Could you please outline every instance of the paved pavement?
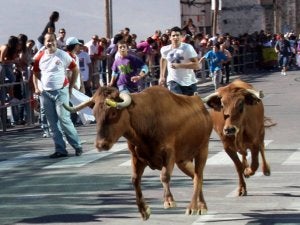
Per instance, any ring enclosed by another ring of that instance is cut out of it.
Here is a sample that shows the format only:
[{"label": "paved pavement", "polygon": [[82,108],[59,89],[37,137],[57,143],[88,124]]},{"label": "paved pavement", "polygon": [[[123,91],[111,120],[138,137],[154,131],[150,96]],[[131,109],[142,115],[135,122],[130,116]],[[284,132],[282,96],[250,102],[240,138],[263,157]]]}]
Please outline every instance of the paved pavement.
[{"label": "paved pavement", "polygon": [[[93,146],[96,131],[95,124],[85,126],[81,126],[77,128],[84,145],[84,154],[80,157],[74,156],[74,151],[68,146],[70,157],[63,159],[49,159],[48,155],[53,152],[53,144],[51,139],[41,137],[42,133],[38,127],[33,127],[29,129],[16,129],[0,135],[0,221],[1,225],[16,224],[20,225],[37,224],[97,224],[114,225],[122,223],[135,225],[142,223],[136,206],[134,193],[130,180],[131,171],[130,166],[130,158],[125,141],[122,137],[111,151],[98,153]],[[174,170],[171,187],[177,203],[177,209],[164,210],[162,206],[162,189],[159,179],[159,172],[146,169],[143,181],[143,190],[146,200],[152,209],[152,216],[144,224],[197,225],[211,224],[216,225],[231,225],[300,224],[300,142],[299,138],[300,128],[299,106],[300,102],[299,94],[300,80],[300,71],[291,71],[286,77],[280,76],[278,72],[271,72],[244,75],[240,77],[250,82],[258,89],[264,91],[265,96],[264,100],[266,114],[279,124],[266,132],[265,142],[267,159],[271,165],[271,177],[264,177],[260,168],[256,175],[246,180],[249,195],[245,197],[236,197],[237,177],[233,164],[222,150],[222,145],[214,132],[211,137],[209,155],[205,172],[204,192],[209,210],[207,215],[197,216],[184,216],[185,208],[189,201],[193,183],[177,169]],[[210,81],[199,85],[200,96],[204,96],[213,91],[213,86]]]}]

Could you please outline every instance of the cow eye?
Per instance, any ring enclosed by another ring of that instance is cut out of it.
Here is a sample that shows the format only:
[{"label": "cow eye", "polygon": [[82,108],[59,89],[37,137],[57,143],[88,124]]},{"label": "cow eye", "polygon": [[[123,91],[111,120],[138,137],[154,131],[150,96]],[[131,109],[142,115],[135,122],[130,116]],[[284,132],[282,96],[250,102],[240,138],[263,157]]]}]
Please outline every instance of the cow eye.
[{"label": "cow eye", "polygon": [[242,113],[244,108],[244,102],[240,102],[238,106],[238,109],[240,113]]},{"label": "cow eye", "polygon": [[113,120],[117,118],[118,116],[118,110],[114,108],[110,108],[108,112],[108,118],[109,120]]}]

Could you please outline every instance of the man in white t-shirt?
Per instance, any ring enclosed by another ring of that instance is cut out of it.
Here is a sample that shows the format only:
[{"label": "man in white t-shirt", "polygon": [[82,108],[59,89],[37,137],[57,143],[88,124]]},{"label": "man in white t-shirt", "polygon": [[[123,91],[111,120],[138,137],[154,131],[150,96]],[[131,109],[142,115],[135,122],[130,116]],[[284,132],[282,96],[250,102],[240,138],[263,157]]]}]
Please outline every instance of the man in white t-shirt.
[{"label": "man in white t-shirt", "polygon": [[[43,103],[45,109],[45,113],[49,123],[51,130],[53,133],[53,139],[55,146],[55,152],[49,156],[52,158],[68,157],[68,153],[66,150],[66,144],[63,138],[63,133],[64,133],[68,142],[75,150],[75,155],[79,157],[82,153],[82,146],[77,132],[71,120],[70,112],[65,109],[62,104],[69,104],[70,95],[75,84],[79,71],[79,70],[75,62],[67,52],[57,48],[57,42],[54,33],[46,33],[44,43],[45,49],[39,52],[34,59],[33,74],[33,81],[35,89],[35,93],[41,96],[41,100]],[[65,74],[67,68],[72,72],[68,80]],[[40,81],[40,85],[38,85],[38,80]]]},{"label": "man in white t-shirt", "polygon": [[170,35],[171,44],[161,48],[160,75],[159,84],[164,86],[167,82],[168,89],[173,92],[178,94],[182,94],[192,96],[197,90],[197,80],[194,71],[199,69],[199,65],[197,57],[197,54],[192,45],[185,43],[181,42],[182,38],[182,32],[181,28],[177,27],[173,27],[171,30],[171,37]]},{"label": "man in white t-shirt", "polygon": [[93,35],[91,40],[84,45],[88,48],[88,53],[90,56],[92,64],[92,77],[93,89],[98,89],[98,88],[100,85],[99,66],[99,47],[98,43],[99,39],[98,35]]},{"label": "man in white t-shirt", "polygon": [[84,49],[85,48],[83,39],[78,41],[82,43],[82,44],[78,53],[77,52],[77,56],[79,60],[79,67],[80,71],[84,86],[85,94],[91,97],[92,95],[92,64],[90,56]]},{"label": "man in white t-shirt", "polygon": [[62,28],[59,30],[59,34],[57,38],[57,48],[61,49],[65,50],[64,49],[66,46],[65,35],[66,37],[66,32],[64,28]]}]

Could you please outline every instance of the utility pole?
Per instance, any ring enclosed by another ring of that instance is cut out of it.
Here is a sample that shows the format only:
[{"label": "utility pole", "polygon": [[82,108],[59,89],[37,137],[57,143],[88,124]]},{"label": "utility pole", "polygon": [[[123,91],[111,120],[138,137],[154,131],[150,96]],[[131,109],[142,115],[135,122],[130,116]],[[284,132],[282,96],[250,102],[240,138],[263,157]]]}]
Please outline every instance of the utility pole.
[{"label": "utility pole", "polygon": [[278,8],[279,8],[277,0],[273,0],[273,4],[274,16],[274,32],[273,30],[274,34],[275,34],[280,32],[279,27],[279,13]]},{"label": "utility pole", "polygon": [[212,35],[215,36],[217,32],[218,16],[219,4],[219,0],[211,0],[214,1],[213,17],[213,30]]},{"label": "utility pole", "polygon": [[107,38],[111,38],[112,36],[112,0],[104,0],[105,2],[105,20],[106,32],[106,36]]}]

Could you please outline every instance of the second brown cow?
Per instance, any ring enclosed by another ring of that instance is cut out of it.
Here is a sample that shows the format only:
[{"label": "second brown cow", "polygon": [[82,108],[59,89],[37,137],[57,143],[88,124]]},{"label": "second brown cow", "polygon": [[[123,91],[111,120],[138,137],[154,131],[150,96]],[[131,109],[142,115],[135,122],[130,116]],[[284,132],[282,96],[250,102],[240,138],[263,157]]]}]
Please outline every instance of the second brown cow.
[{"label": "second brown cow", "polygon": [[[204,98],[204,102],[206,102],[208,106],[212,108],[211,115],[216,133],[219,135],[225,150],[234,163],[238,174],[239,180],[238,195],[240,196],[247,195],[246,183],[243,176],[248,177],[254,175],[259,165],[259,153],[261,154],[262,160],[262,170],[265,176],[270,176],[270,167],[266,160],[265,155],[264,139],[265,135],[265,124],[264,107],[261,98],[263,97],[262,92],[255,91],[251,85],[241,80],[236,80],[225,87],[221,87],[214,93]],[[250,167],[247,160],[247,150],[250,149],[252,159]],[[242,155],[242,161],[238,158],[238,153]]]}]

